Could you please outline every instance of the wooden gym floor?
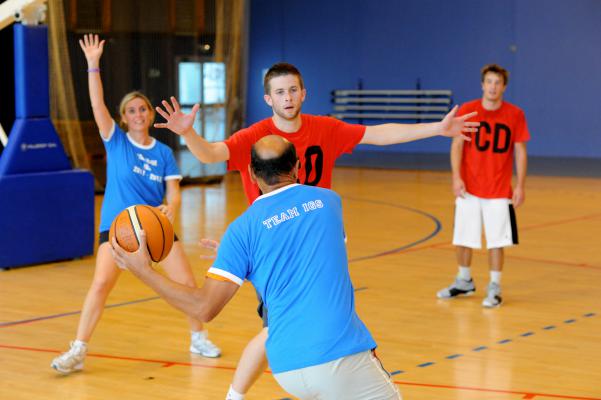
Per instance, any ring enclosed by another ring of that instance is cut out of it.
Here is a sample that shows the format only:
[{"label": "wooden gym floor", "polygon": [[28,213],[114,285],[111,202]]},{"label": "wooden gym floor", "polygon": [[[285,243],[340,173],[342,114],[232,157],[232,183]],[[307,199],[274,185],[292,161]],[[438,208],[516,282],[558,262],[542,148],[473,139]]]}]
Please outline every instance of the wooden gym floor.
[{"label": "wooden gym floor", "polygon": [[[435,291],[449,284],[457,271],[451,239],[453,206],[449,173],[354,169],[336,169],[333,186],[343,197],[351,272],[356,291],[357,310],[379,344],[378,353],[406,399],[434,400],[601,399],[601,178],[528,177],[526,204],[517,211],[521,245],[507,251],[503,284],[505,303],[500,309],[482,309],[481,302],[488,279],[485,251],[475,252],[473,270],[478,291],[474,297],[447,301],[436,300]],[[94,257],[0,272],[0,399],[223,399],[244,344],[261,328],[255,313],[256,302],[253,288],[246,283],[220,316],[208,325],[212,340],[222,348],[224,356],[213,361],[187,353],[189,337],[185,318],[129,274],[124,272],[108,302],[108,306],[91,342],[84,372],[64,377],[49,368],[50,360],[66,348],[75,333],[79,311],[93,274]],[[180,225],[176,228],[200,281],[212,261],[202,258],[196,241],[203,237],[219,238],[228,224],[247,207],[237,175],[228,175],[221,185],[185,187]],[[249,393],[247,399],[280,399],[289,397],[266,372]]]}]

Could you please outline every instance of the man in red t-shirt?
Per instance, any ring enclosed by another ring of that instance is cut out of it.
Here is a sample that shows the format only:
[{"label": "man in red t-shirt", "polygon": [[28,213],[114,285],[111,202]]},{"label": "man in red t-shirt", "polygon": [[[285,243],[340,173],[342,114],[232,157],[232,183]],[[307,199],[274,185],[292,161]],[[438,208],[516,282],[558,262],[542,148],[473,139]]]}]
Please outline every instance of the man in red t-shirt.
[{"label": "man in red t-shirt", "polygon": [[[166,101],[162,102],[164,109],[157,107],[157,112],[166,119],[166,123],[156,123],[155,127],[166,128],[183,137],[188,148],[201,162],[208,163],[228,161],[228,170],[240,172],[247,199],[251,204],[260,194],[259,188],[250,180],[249,169],[252,145],[265,136],[274,134],[282,136],[294,144],[300,161],[299,183],[330,188],[335,160],[344,153],[350,153],[357,144],[389,145],[417,140],[440,135],[450,137],[465,137],[463,133],[475,132],[479,122],[466,122],[477,113],[470,113],[456,118],[457,106],[440,122],[419,124],[385,124],[369,126],[349,124],[330,117],[301,114],[301,108],[306,96],[306,91],[300,72],[292,64],[278,63],[270,68],[264,78],[264,100],[272,109],[274,115],[239,131],[223,142],[209,143],[193,130],[194,117],[200,106],[196,104],[189,114],[183,114],[175,98],[171,97],[171,105]],[[227,399],[240,400],[266,367],[265,344],[267,337],[266,319],[267,313],[260,303],[259,311],[264,320],[264,329],[247,346],[239,362]]]},{"label": "man in red t-shirt", "polygon": [[[483,97],[463,104],[459,110],[458,116],[477,112],[480,126],[472,141],[466,142],[460,138],[454,138],[451,148],[451,161],[453,185],[453,191],[456,197],[454,232],[453,243],[456,247],[456,257],[460,269],[454,283],[438,292],[437,296],[444,299],[472,295],[475,291],[475,286],[471,276],[470,268],[472,256],[472,249],[481,247],[482,225],[484,228],[489,255],[490,281],[487,294],[483,301],[483,307],[498,307],[502,302],[500,283],[504,259],[503,248],[519,243],[514,208],[520,206],[525,200],[524,188],[527,166],[526,143],[530,137],[524,113],[520,108],[502,100],[508,81],[508,71],[495,64],[489,64],[482,69],[481,74]],[[514,153],[517,177],[516,184],[512,191],[512,180]]]}]

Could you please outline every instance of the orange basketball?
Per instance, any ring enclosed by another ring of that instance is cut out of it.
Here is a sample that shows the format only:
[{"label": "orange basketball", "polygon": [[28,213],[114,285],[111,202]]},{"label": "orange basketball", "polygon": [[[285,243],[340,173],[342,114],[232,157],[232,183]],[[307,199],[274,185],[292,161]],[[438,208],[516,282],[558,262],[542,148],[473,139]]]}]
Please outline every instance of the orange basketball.
[{"label": "orange basketball", "polygon": [[139,247],[139,234],[140,230],[144,230],[146,234],[147,245],[150,256],[154,262],[158,262],[164,259],[169,253],[172,247],[174,239],[174,233],[172,225],[166,216],[156,208],[145,205],[135,205],[127,208],[117,215],[111,225],[109,233],[110,242],[115,236],[118,244],[124,249],[129,252],[137,251]]}]

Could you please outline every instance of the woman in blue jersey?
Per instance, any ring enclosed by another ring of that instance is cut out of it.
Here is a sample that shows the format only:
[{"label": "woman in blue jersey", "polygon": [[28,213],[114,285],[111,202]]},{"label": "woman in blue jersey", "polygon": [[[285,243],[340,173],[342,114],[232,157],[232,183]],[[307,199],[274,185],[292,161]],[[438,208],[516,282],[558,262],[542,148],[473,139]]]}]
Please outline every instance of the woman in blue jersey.
[{"label": "woman in blue jersey", "polygon": [[[65,374],[81,370],[87,351],[88,343],[101,316],[108,296],[121,273],[113,259],[108,241],[108,232],[112,221],[120,211],[133,204],[145,204],[157,207],[173,222],[181,202],[179,183],[181,177],[171,149],[149,135],[149,129],[154,119],[154,111],[148,98],[139,92],[132,92],[125,95],[120,104],[121,125],[125,128],[126,132],[113,120],[105,104],[99,66],[105,40],[100,41],[97,35],[88,34],[79,42],[88,63],[88,75],[89,93],[95,121],[107,152],[107,182],[101,214],[99,244],[93,281],[85,299],[78,327],[76,338],[71,344],[70,350],[55,358],[51,366],[59,372]],[[195,280],[182,246],[176,237],[172,250],[162,263],[167,275],[175,281],[190,286],[196,286]],[[189,318],[192,333],[190,351],[208,357],[218,357],[221,351],[209,341],[200,321]]]}]

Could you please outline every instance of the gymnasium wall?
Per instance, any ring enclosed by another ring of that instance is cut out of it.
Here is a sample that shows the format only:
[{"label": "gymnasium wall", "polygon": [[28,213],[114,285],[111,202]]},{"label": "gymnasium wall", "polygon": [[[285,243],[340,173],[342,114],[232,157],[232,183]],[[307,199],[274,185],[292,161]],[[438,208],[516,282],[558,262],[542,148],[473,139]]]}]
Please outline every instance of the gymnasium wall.
[{"label": "gymnasium wall", "polygon": [[[525,109],[533,139],[529,145],[529,153],[534,156],[601,158],[601,20],[601,1],[595,0],[500,0],[414,0],[410,1],[388,0],[369,1],[351,0],[281,2],[274,0],[252,0],[250,21],[247,125],[271,115],[262,98],[262,74],[272,63],[283,60],[297,65],[303,74],[308,91],[304,112],[324,115],[332,111],[330,93],[333,89],[356,88],[360,79],[365,89],[413,89],[419,79],[422,89],[452,89],[455,102],[460,103],[481,96],[479,69],[486,63],[497,62],[512,72],[505,99]],[[420,142],[374,149],[379,151],[409,153],[447,153],[450,142],[442,137]]]}]

